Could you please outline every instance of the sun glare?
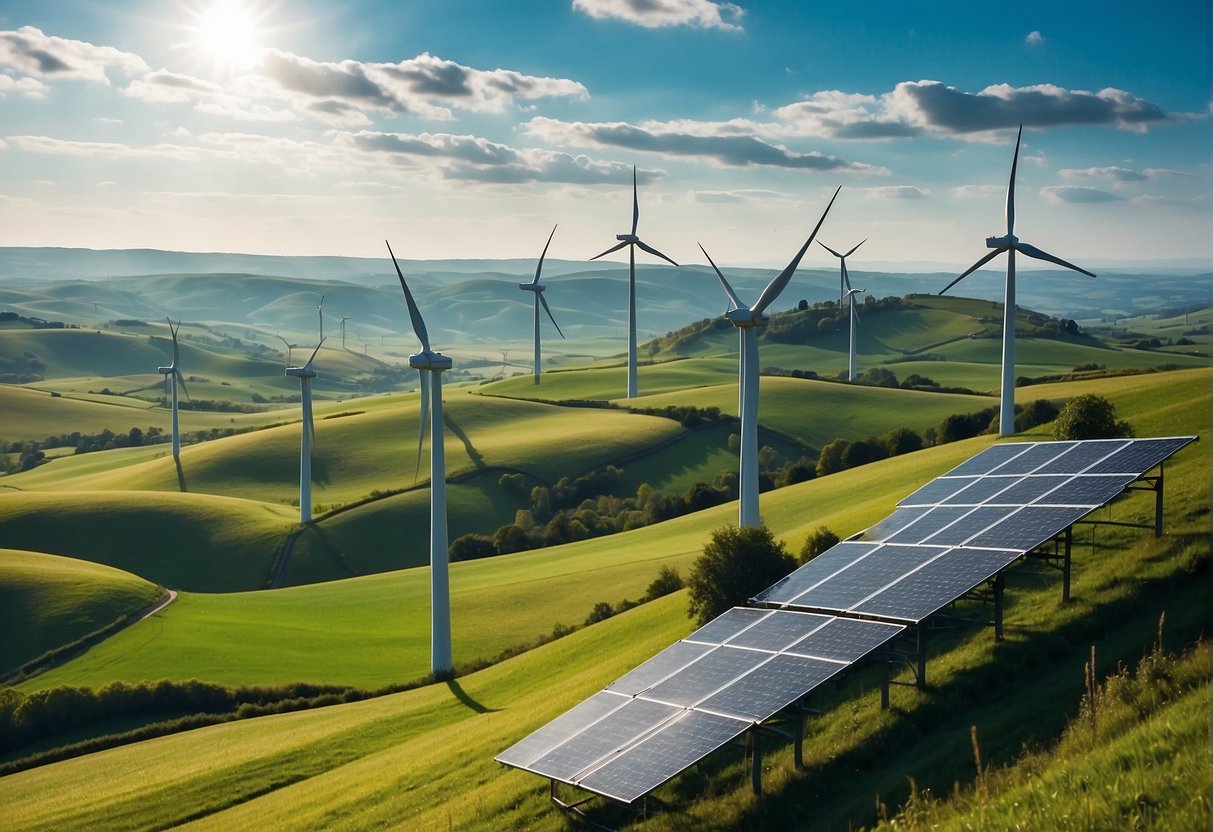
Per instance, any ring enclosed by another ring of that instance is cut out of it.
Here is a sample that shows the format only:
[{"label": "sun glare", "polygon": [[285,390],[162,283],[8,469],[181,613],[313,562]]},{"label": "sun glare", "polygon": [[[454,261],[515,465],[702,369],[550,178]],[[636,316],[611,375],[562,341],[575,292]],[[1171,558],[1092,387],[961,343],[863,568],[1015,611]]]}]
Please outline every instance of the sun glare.
[{"label": "sun glare", "polygon": [[256,65],[261,47],[257,20],[242,0],[213,0],[197,16],[195,27],[195,42],[198,49],[210,58],[217,71],[241,71]]}]

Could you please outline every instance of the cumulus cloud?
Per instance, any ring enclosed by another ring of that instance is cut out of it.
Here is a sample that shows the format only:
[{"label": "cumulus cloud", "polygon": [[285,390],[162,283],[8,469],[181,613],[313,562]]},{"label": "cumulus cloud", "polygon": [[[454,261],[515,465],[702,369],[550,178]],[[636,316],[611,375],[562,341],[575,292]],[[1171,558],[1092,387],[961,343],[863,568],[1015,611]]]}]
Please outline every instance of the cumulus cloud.
[{"label": "cumulus cloud", "polygon": [[1030,46],[1036,46],[1042,44],[1045,39],[1039,30],[1034,30],[1025,37],[1025,43]]},{"label": "cumulus cloud", "polygon": [[727,191],[693,191],[689,194],[690,200],[697,203],[714,204],[731,204],[751,202],[764,202],[774,200],[787,200],[786,195],[776,191],[765,189],[738,189]]},{"label": "cumulus cloud", "polygon": [[915,200],[926,199],[931,196],[931,190],[905,185],[878,187],[864,189],[866,198],[882,200]]},{"label": "cumulus cloud", "polygon": [[97,46],[87,42],[51,36],[34,27],[26,26],[16,30],[0,31],[0,65],[9,66],[27,75],[48,78],[76,79],[110,84],[109,72],[113,70],[129,76],[147,71],[149,67],[139,55],[106,46]]},{"label": "cumulus cloud", "polygon": [[744,14],[744,8],[731,3],[708,0],[573,0],[572,8],[596,19],[616,19],[647,28],[683,26],[730,31],[742,31],[741,20]]},{"label": "cumulus cloud", "polygon": [[1144,181],[1148,178],[1145,173],[1131,169],[1115,166],[1108,166],[1104,167],[1092,167],[1084,169],[1062,169],[1058,172],[1064,179],[1079,180],[1107,180],[1119,183]]},{"label": "cumulus cloud", "polygon": [[982,198],[997,194],[1000,195],[1005,193],[1005,186],[995,185],[964,185],[951,188],[951,193],[954,197],[961,198]]},{"label": "cumulus cloud", "polygon": [[1182,208],[1202,205],[1206,202],[1205,198],[1200,196],[1184,197],[1149,195],[1141,195],[1131,198],[1132,203],[1146,207],[1152,207],[1159,206],[1175,208]]},{"label": "cumulus cloud", "polygon": [[1048,186],[1041,189],[1040,193],[1047,200],[1054,203],[1072,203],[1085,204],[1102,203],[1122,201],[1122,197],[1110,192],[1096,188],[1081,186]]},{"label": "cumulus cloud", "polygon": [[197,151],[191,148],[166,143],[141,147],[119,143],[76,141],[43,136],[20,135],[7,137],[8,142],[12,147],[28,152],[41,154],[108,159],[153,158],[181,161],[193,161],[200,157]]},{"label": "cumulus cloud", "polygon": [[[200,112],[239,119],[257,121],[289,121],[297,117],[290,111],[255,100],[258,96],[255,90],[250,90],[251,95],[240,94],[213,82],[183,74],[161,69],[133,81],[121,91],[124,95],[152,103],[182,103],[191,105]],[[250,85],[237,83],[237,87]]]},{"label": "cumulus cloud", "polygon": [[553,144],[587,147],[608,147],[651,152],[669,156],[687,156],[708,159],[722,166],[735,167],[763,166],[820,171],[841,171],[871,174],[888,174],[887,170],[869,165],[847,161],[815,151],[799,152],[763,140],[754,135],[740,135],[727,128],[720,134],[710,134],[705,123],[700,123],[696,132],[680,129],[669,129],[664,125],[654,123],[638,126],[623,122],[601,123],[566,122],[540,117],[524,125],[524,132]]},{"label": "cumulus cloud", "polygon": [[37,79],[28,77],[14,78],[5,74],[0,74],[0,99],[9,94],[19,94],[29,98],[40,98],[45,97],[47,86]]}]

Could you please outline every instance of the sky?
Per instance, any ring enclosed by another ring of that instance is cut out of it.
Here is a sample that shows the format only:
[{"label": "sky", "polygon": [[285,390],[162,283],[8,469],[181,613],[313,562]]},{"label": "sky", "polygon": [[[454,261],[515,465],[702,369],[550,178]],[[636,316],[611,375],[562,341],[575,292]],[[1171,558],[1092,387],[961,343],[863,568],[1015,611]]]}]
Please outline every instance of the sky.
[{"label": "sky", "polygon": [[[839,251],[868,240],[848,265],[967,266],[985,253],[984,237],[1005,234],[1004,203],[1017,127],[1024,124],[1016,190],[1017,236],[1078,265],[1210,259],[1210,8],[1207,0],[1155,2],[889,2],[851,3],[682,0],[348,0],[59,0],[43,3],[0,1],[0,245],[381,256],[385,237],[407,259],[536,257],[557,223],[549,257],[588,260],[630,229],[632,166],[639,182],[640,238],[680,262],[705,263],[698,242],[722,265],[783,266],[802,244],[837,187],[843,188],[818,238]],[[825,266],[831,255],[816,246],[805,264]]]}]

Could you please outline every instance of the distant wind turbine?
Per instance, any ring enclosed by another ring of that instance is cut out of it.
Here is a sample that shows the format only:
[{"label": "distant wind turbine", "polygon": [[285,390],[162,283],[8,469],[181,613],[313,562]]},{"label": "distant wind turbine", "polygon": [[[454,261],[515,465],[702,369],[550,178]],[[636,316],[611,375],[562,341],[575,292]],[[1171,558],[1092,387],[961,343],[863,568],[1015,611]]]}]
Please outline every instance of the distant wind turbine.
[{"label": "distant wind turbine", "polygon": [[541,305],[548,315],[560,336],[564,338],[563,334],[555,320],[543,294],[546,287],[539,283],[542,267],[549,246],[557,226],[554,225],[537,265],[533,282],[518,284],[521,290],[532,292],[535,296],[534,311],[534,325],[533,370],[534,384],[540,384],[541,366],[540,317],[539,311]]},{"label": "distant wind turbine", "polygon": [[849,289],[845,296],[849,303],[850,311],[849,334],[849,348],[848,381],[855,382],[857,374],[857,355],[856,338],[858,319],[857,307],[853,298],[854,295],[864,293],[865,289]]},{"label": "distant wind turbine", "polygon": [[317,308],[319,320],[319,337],[322,342],[324,340],[323,323],[323,304],[325,295],[322,294]]},{"label": "distant wind turbine", "polygon": [[445,490],[445,464],[441,372],[452,368],[452,359],[431,349],[425,324],[389,244],[387,246],[403,290],[413,329],[423,350],[409,357],[409,365],[419,371],[421,398],[421,420],[418,445],[418,470],[425,433],[427,410],[432,428],[431,454],[430,507],[431,614],[431,671],[435,674],[452,671],[450,603],[448,565],[448,535]]},{"label": "distant wind turbine", "polygon": [[175,328],[172,324],[170,319],[166,318],[170,331],[172,342],[172,363],[168,366],[162,366],[157,369],[164,376],[167,392],[171,389],[172,451],[174,458],[179,458],[180,452],[179,410],[178,401],[178,383],[189,399],[188,390],[185,385],[184,379],[178,367],[179,352],[177,335],[181,324],[180,320]]},{"label": "distant wind turbine", "polygon": [[759,390],[758,329],[768,325],[769,319],[765,311],[778,297],[786,287],[815,237],[839,192],[839,187],[807,240],[790,262],[764,289],[752,307],[747,307],[739,298],[701,244],[700,247],[712,266],[729,300],[730,308],[725,315],[739,330],[740,351],[739,374],[739,406],[741,427],[739,493],[740,498],[739,525],[743,527],[759,526],[761,522],[758,499],[758,448],[757,439]]},{"label": "distant wind turbine", "polygon": [[853,254],[866,240],[866,238],[853,247],[845,254],[841,254],[829,247],[819,241],[820,245],[840,260],[840,284],[839,307],[843,306],[844,293],[852,288],[849,281],[849,275],[846,264],[846,258]]},{"label": "distant wind turbine", "polygon": [[299,345],[293,344],[289,342],[282,336],[279,334],[277,335],[287,348],[288,355],[287,356],[287,366],[291,365],[293,354],[293,349]]},{"label": "distant wind turbine", "polygon": [[615,235],[619,243],[590,259],[595,260],[627,246],[629,250],[628,366],[627,397],[634,398],[638,396],[637,367],[636,303],[635,298],[635,248],[638,247],[647,253],[662,258],[676,267],[679,265],[669,257],[643,242],[637,235],[639,211],[636,178],[636,169],[634,165],[633,174],[633,220],[630,233]]},{"label": "distant wind turbine", "polygon": [[346,347],[346,322],[353,319],[348,316],[340,315],[340,331],[342,346],[342,350],[345,351]]},{"label": "distant wind turbine", "polygon": [[312,403],[312,390],[311,383],[316,374],[312,367],[313,362],[323,342],[322,338],[308,360],[302,367],[286,366],[285,375],[299,379],[301,387],[302,421],[302,430],[300,460],[300,477],[299,494],[300,522],[304,524],[312,522],[311,475],[311,464],[315,441],[315,432]]},{"label": "distant wind turbine", "polygon": [[940,295],[1003,252],[1007,252],[1007,264],[1004,294],[1003,347],[1000,387],[1001,397],[999,423],[999,436],[1011,436],[1014,432],[1014,386],[1016,298],[1015,293],[1015,253],[1020,252],[1033,258],[1053,263],[1095,278],[1095,274],[1021,241],[1014,234],[1015,213],[1014,202],[1014,191],[1018,156],[1023,127],[1020,124],[1010,176],[1005,207],[1006,225],[1006,236],[986,238],[986,245],[991,251],[940,291]]}]

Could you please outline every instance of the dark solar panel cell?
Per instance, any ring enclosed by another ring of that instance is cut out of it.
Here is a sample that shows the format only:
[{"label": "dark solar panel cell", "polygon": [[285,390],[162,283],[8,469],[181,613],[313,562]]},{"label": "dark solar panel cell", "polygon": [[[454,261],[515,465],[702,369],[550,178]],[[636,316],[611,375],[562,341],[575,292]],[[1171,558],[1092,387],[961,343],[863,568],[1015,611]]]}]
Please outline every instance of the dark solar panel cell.
[{"label": "dark solar panel cell", "polygon": [[836,618],[827,625],[788,649],[789,653],[848,662],[857,661],[903,630],[901,626],[853,619]]},{"label": "dark solar panel cell", "polygon": [[785,603],[806,590],[876,549],[878,544],[853,542],[841,542],[807,563],[757,596],[754,601],[761,603]]},{"label": "dark solar panel cell", "polygon": [[989,578],[1018,558],[1022,553],[1011,551],[961,549],[950,550],[946,555],[926,565],[857,607],[856,612],[919,622]]},{"label": "dark solar panel cell", "polygon": [[1029,506],[1018,511],[1002,522],[968,542],[971,546],[982,546],[1029,551],[1052,537],[1092,510],[1088,507],[1076,508],[1053,506]]},{"label": "dark solar panel cell", "polygon": [[643,697],[686,707],[690,707],[711,693],[743,675],[771,658],[771,654],[723,646],[717,648],[671,677],[646,691]]},{"label": "dark solar panel cell", "polygon": [[929,537],[962,517],[973,509],[966,506],[937,506],[932,508],[915,522],[889,538],[888,543],[910,544],[923,542]]},{"label": "dark solar panel cell", "polygon": [[993,445],[948,472],[946,476],[982,475],[1005,463],[1025,450],[1031,443],[1009,443]]},{"label": "dark solar panel cell", "polygon": [[1192,438],[1186,437],[1133,440],[1131,444],[1091,467],[1085,473],[1130,473],[1140,475],[1146,473],[1189,442]]},{"label": "dark solar panel cell", "polygon": [[863,542],[880,542],[887,539],[926,513],[929,509],[925,507],[910,507],[908,508],[898,508],[890,515],[866,531],[863,538]]},{"label": "dark solar panel cell", "polygon": [[1136,478],[1130,474],[1123,475],[1079,476],[1068,481],[1060,488],[1041,498],[1037,503],[1044,505],[1081,505],[1098,507],[1109,501],[1120,493],[1124,487]]},{"label": "dark solar panel cell", "polygon": [[1063,475],[1038,475],[1024,477],[1014,484],[991,499],[990,503],[1012,505],[1025,505],[1034,501],[1056,488],[1063,485],[1070,477]]},{"label": "dark solar panel cell", "polygon": [[627,698],[607,693],[600,692],[575,706],[504,751],[495,758],[501,762],[518,767],[528,767],[532,761],[555,748],[603,717],[627,703]]},{"label": "dark solar panel cell", "polygon": [[533,762],[528,768],[543,775],[567,782],[573,782],[577,775],[588,767],[631,743],[681,711],[676,707],[640,699],[631,699],[623,706],[579,733],[564,744],[557,746]]},{"label": "dark solar panel cell", "polygon": [[1126,440],[1091,440],[1078,443],[1055,460],[1041,467],[1036,473],[1049,474],[1077,474],[1115,451],[1126,444]]},{"label": "dark solar panel cell", "polygon": [[864,598],[890,583],[927,560],[940,554],[943,548],[886,545],[876,552],[845,570],[838,573],[822,584],[794,599],[791,603],[796,607],[844,611]]},{"label": "dark solar panel cell", "polygon": [[995,496],[1018,481],[1017,477],[987,476],[977,480],[969,486],[946,499],[943,503],[950,505],[976,505],[988,502],[995,502]]},{"label": "dark solar panel cell", "polygon": [[818,615],[780,610],[774,611],[766,618],[754,626],[742,632],[728,642],[729,646],[743,647],[778,652],[830,621],[830,617]]},{"label": "dark solar panel cell", "polygon": [[689,636],[686,640],[718,644],[723,643],[742,630],[768,615],[768,611],[734,607],[704,625]]},{"label": "dark solar panel cell", "polygon": [[1007,517],[1015,509],[999,506],[987,506],[976,508],[966,514],[950,526],[929,538],[928,542],[932,545],[958,545],[964,543],[970,538],[980,533],[987,527]]},{"label": "dark solar panel cell", "polygon": [[779,655],[756,671],[746,675],[701,703],[698,707],[731,715],[757,722],[763,721],[799,699],[814,688],[845,668],[840,664],[796,656]]},{"label": "dark solar panel cell", "polygon": [[710,645],[680,641],[635,668],[608,686],[606,690],[631,696],[638,694],[656,684],[701,657],[712,649]]},{"label": "dark solar panel cell", "polygon": [[948,497],[975,481],[977,477],[955,477],[950,476],[937,478],[929,482],[898,503],[899,506],[933,505],[942,502]]},{"label": "dark solar panel cell", "polygon": [[585,776],[578,784],[582,788],[629,803],[637,800],[701,759],[738,736],[749,727],[746,723],[706,713],[688,712],[684,716]]},{"label": "dark solar panel cell", "polygon": [[1076,444],[1072,442],[1047,442],[1035,444],[1029,447],[1022,453],[995,469],[992,473],[999,475],[1020,475],[1032,473],[1037,469],[1055,459]]}]

